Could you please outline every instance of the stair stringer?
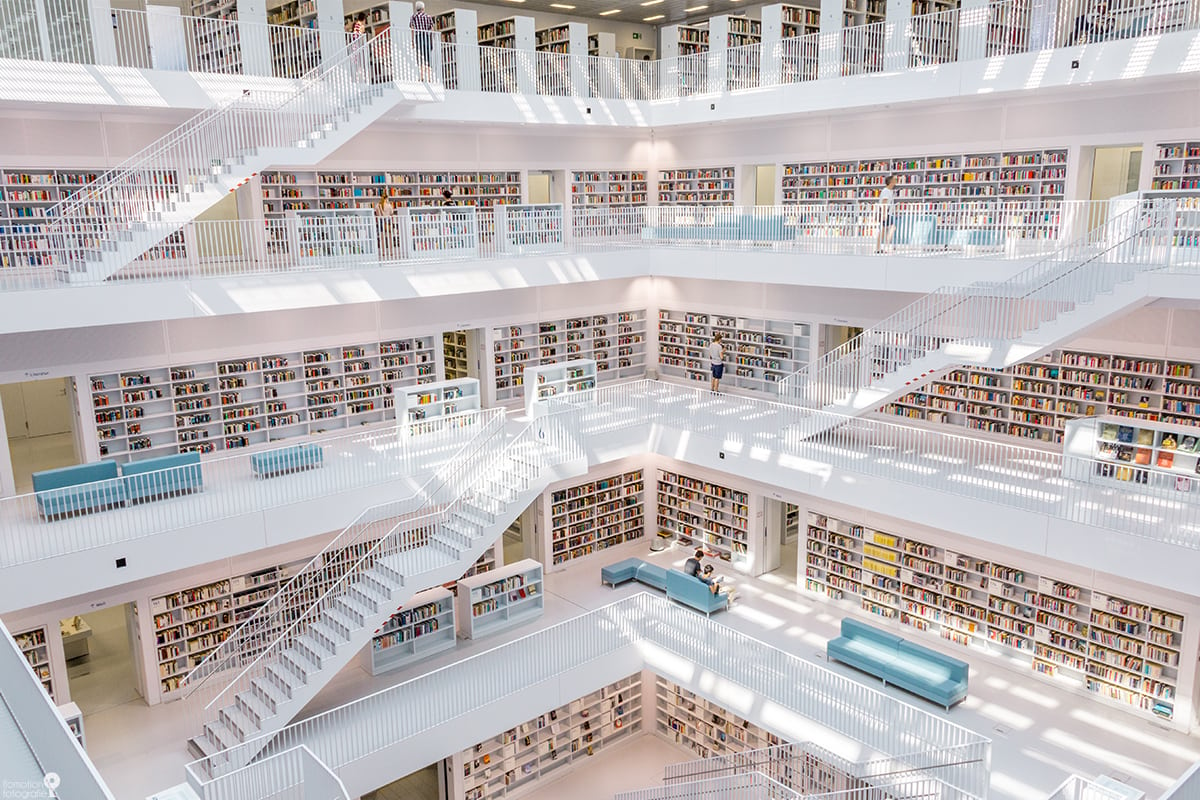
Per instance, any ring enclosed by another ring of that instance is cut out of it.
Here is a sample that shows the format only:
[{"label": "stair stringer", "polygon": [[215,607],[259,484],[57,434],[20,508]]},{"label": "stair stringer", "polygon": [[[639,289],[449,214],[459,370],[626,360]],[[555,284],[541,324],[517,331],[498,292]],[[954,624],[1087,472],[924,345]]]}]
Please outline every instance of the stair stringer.
[{"label": "stair stringer", "polygon": [[107,238],[83,260],[58,271],[59,278],[68,283],[96,283],[105,281],[180,230],[259,172],[276,165],[309,166],[318,164],[397,105],[405,94],[391,84],[377,84],[367,100],[353,113],[343,113],[335,120],[310,131],[307,138],[288,148],[256,148],[219,158],[210,174],[171,193],[161,201],[159,210],[149,215],[155,218],[122,229],[120,239]]},{"label": "stair stringer", "polygon": [[[248,705],[240,692],[235,702],[218,710],[216,721],[206,724],[202,735],[189,740],[189,752],[197,757],[219,762],[222,749],[251,742],[220,762],[224,772],[243,767],[269,748],[272,734],[290,723],[333,677],[368,645],[375,633],[396,610],[420,591],[457,580],[476,562],[486,549],[498,541],[513,522],[555,481],[587,474],[588,468],[586,456],[544,468],[528,485],[513,491],[488,525],[483,525],[469,543],[453,550],[443,541],[382,559],[389,568],[403,577],[403,581],[394,587],[377,612],[351,631],[349,639],[334,643],[334,653],[323,659],[319,670],[308,673],[306,681],[292,685],[288,698],[274,706],[273,714],[254,719],[247,713]],[[258,722],[256,730],[243,730],[235,726],[247,721]]]},{"label": "stair stringer", "polygon": [[1141,272],[1128,281],[1118,284],[1112,292],[1099,294],[1090,302],[1076,304],[1071,310],[1058,314],[1054,319],[1026,332],[1020,339],[999,341],[989,344],[947,342],[936,349],[877,378],[839,403],[828,404],[814,413],[811,422],[798,427],[806,435],[816,435],[834,426],[837,417],[826,417],[822,412],[840,416],[856,416],[875,410],[907,393],[916,391],[959,366],[1001,369],[1042,356],[1067,341],[1131,311],[1149,304],[1155,299],[1148,291],[1149,277]]}]

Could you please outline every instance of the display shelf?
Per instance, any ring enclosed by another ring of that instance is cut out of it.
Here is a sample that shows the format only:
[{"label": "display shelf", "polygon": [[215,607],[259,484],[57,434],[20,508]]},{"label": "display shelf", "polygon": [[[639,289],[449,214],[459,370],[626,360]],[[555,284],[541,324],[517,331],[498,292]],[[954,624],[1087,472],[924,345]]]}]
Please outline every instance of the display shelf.
[{"label": "display shelf", "polygon": [[436,587],[418,593],[402,606],[374,633],[371,645],[365,652],[366,665],[372,675],[378,675],[415,662],[452,648],[457,644],[453,594],[443,587]]},{"label": "display shelf", "polygon": [[1180,141],[1157,143],[1152,171],[1151,191],[1185,191],[1200,192],[1200,141]]},{"label": "display shelf", "polygon": [[[778,4],[764,6],[761,11],[761,29],[763,52],[779,53],[779,63],[775,66],[765,62],[761,68],[772,71],[767,76],[770,82],[787,84],[817,79],[818,73],[818,58],[819,44],[816,35],[820,33],[820,4],[815,2],[811,6]],[[783,42],[790,39],[797,39],[809,37],[802,42]]]},{"label": "display shelf", "polygon": [[451,380],[429,383],[416,387],[397,389],[400,400],[397,404],[397,416],[400,421],[409,423],[418,421],[450,416],[481,409],[479,381],[473,378],[459,378]]},{"label": "display shelf", "polygon": [[887,0],[844,0],[843,13],[843,28],[869,24],[886,21]]},{"label": "display shelf", "polygon": [[659,468],[657,490],[657,527],[661,533],[674,535],[679,542],[691,546],[702,547],[724,560],[743,563],[748,559],[749,506],[746,492]]},{"label": "display shelf", "polygon": [[523,398],[524,371],[527,367],[560,362],[569,359],[595,359],[598,382],[642,377],[646,369],[646,316],[643,310],[629,310],[514,324],[491,329],[491,336],[494,364],[494,381],[495,401],[502,403]]},{"label": "display shelf", "polygon": [[1172,491],[1186,493],[1200,492],[1200,431],[1194,427],[1105,416],[1068,420],[1064,426],[1063,475],[1074,480],[1110,485],[1126,483],[1143,484],[1160,491]]},{"label": "display shelf", "polygon": [[46,630],[45,626],[12,633],[14,640],[35,675],[50,698],[51,702],[55,702],[55,694],[50,663],[50,657]]},{"label": "display shelf", "polygon": [[725,384],[754,391],[776,393],[779,380],[809,364],[811,327],[806,323],[663,309],[659,313],[658,336],[658,362],[660,374],[667,377],[676,377],[707,384],[711,378],[707,349],[716,333],[721,332],[725,351]]},{"label": "display shelf", "polygon": [[513,48],[527,50],[534,50],[536,39],[535,34],[534,21],[532,17],[515,16],[504,19],[479,25],[477,29],[477,41],[480,46],[502,48]]},{"label": "display shelf", "polygon": [[618,58],[619,54],[616,44],[616,38],[615,34],[606,32],[597,32],[588,34],[587,41],[587,55],[599,58]]},{"label": "display shelf", "polygon": [[658,675],[655,682],[655,731],[658,736],[692,751],[701,759],[728,754],[764,749],[785,743],[779,737],[717,704]]},{"label": "display shelf", "polygon": [[724,14],[710,18],[709,23],[710,52],[718,56],[718,63],[724,62],[724,75],[719,76],[719,84],[730,90],[757,88],[760,84],[761,47],[755,47],[762,42],[762,26],[760,21],[742,15]]},{"label": "display shelf", "polygon": [[629,541],[643,538],[645,534],[644,499],[644,476],[641,468],[613,474],[550,493],[547,514],[549,520],[551,559],[552,565],[560,565]]},{"label": "display shelf", "polygon": [[526,367],[524,374],[526,380],[524,397],[526,415],[531,418],[539,417],[545,408],[545,402],[551,398],[595,389],[597,384],[597,367],[595,359],[577,359],[573,358],[566,361]]},{"label": "display shelf", "polygon": [[438,376],[436,342],[431,335],[378,342],[317,348],[307,351],[231,357],[215,361],[89,376],[94,420],[100,456],[120,461],[177,452],[211,452],[267,444],[296,436],[391,420],[393,387],[410,387],[435,381]]},{"label": "display shelf", "polygon": [[1041,675],[1061,679],[1099,695],[1167,719],[1172,718],[1185,616],[1147,603],[1128,600],[1048,575],[1037,575],[1014,565],[978,558],[961,551],[870,528],[809,511],[805,545],[804,588],[960,644],[1006,658]]},{"label": "display shelf", "polygon": [[543,568],[540,563],[530,558],[477,575],[463,578],[458,581],[456,615],[459,634],[462,638],[474,639],[524,624],[540,616],[544,610]]},{"label": "display shelf", "polygon": [[458,800],[488,800],[523,792],[547,776],[558,777],[560,768],[601,752],[615,743],[642,730],[643,705],[641,673],[636,673],[563,705],[558,706],[452,756],[450,760],[454,777],[447,795]]},{"label": "display shelf", "polygon": [[731,166],[678,169],[664,169],[659,171],[658,192],[658,205],[696,205],[733,206],[735,196],[735,168]]},{"label": "display shelf", "polygon": [[384,170],[380,171],[346,171],[326,172],[268,171],[261,174],[264,216],[269,219],[283,218],[288,211],[301,209],[328,210],[373,208],[385,194],[396,206],[429,206],[439,201],[444,189],[451,189],[457,202],[463,205],[488,207],[521,202],[521,175],[519,171],[464,172]]},{"label": "display shelf", "polygon": [[880,409],[885,413],[937,423],[963,426],[971,430],[1050,444],[1061,444],[1066,423],[1079,417],[1109,416],[1169,425],[1200,426],[1200,363],[1186,360],[1079,350],[1056,350],[1037,360],[998,370],[959,368]]},{"label": "display shelf", "polygon": [[[1041,239],[1057,237],[1059,220],[1056,206],[1064,199],[1068,157],[1066,148],[986,153],[944,154],[841,161],[783,163],[781,174],[781,196],[783,204],[844,203],[878,197],[889,174],[897,176],[896,198],[903,202],[922,201],[932,214],[953,207],[961,210],[943,220],[946,226],[961,227],[963,203],[985,201],[1002,216],[974,219],[976,223],[1002,222],[1011,235]],[[853,227],[868,227],[878,222],[868,213],[866,219]],[[841,232],[861,235],[859,230]]]},{"label": "display shelf", "polygon": [[443,336],[443,360],[446,378],[450,380],[468,377],[469,361],[467,334],[463,331],[444,331]]},{"label": "display shelf", "polygon": [[[54,249],[49,245],[47,226],[53,218],[53,209],[57,204],[75,197],[100,177],[101,173],[77,169],[42,169],[0,168],[0,267],[51,266]],[[139,262],[182,259],[187,255],[182,232],[176,232],[138,258]],[[165,200],[178,184],[175,171],[156,170],[145,174],[140,182],[155,187],[152,192]],[[104,203],[97,201],[94,211],[98,215],[106,209]]]},{"label": "display shelf", "polygon": [[576,170],[571,173],[571,204],[574,208],[599,206],[612,207],[623,207],[644,206],[648,203],[647,173],[643,170]]},{"label": "display shelf", "polygon": [[366,13],[366,25],[365,34],[368,38],[372,38],[387,30],[391,27],[390,10],[390,3],[382,2],[353,8],[347,3],[344,7],[344,26],[346,30],[350,30],[359,13]]},{"label": "display shelf", "polygon": [[83,714],[76,703],[68,703],[57,707],[57,711],[78,743],[80,747],[86,750],[86,739],[84,731],[84,723]]}]

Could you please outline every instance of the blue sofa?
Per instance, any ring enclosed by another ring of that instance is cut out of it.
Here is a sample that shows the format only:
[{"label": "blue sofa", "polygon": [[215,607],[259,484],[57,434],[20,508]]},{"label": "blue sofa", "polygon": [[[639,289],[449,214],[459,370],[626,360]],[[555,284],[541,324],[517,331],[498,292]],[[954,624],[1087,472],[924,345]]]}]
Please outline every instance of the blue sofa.
[{"label": "blue sofa", "polygon": [[266,478],[319,467],[323,465],[323,450],[319,444],[307,443],[256,453],[250,456],[252,472],[257,477]]},{"label": "blue sofa", "polygon": [[666,569],[637,558],[631,557],[602,568],[601,573],[602,582],[614,586],[627,581],[634,580],[657,589],[665,591],[666,587]]},{"label": "blue sofa", "polygon": [[666,574],[666,595],[668,599],[677,601],[703,612],[708,615],[715,611],[727,609],[728,597],[724,594],[714,594],[709,585],[696,578],[678,570],[668,570]]},{"label": "blue sofa", "polygon": [[127,499],[131,502],[150,500],[203,490],[202,470],[199,452],[189,452],[164,456],[132,462],[123,466],[121,472]]},{"label": "blue sofa", "polygon": [[794,231],[788,228],[783,216],[764,216],[747,214],[731,220],[725,217],[720,224],[685,224],[642,228],[642,240],[707,241],[711,240],[734,241],[782,241],[794,238]]},{"label": "blue sofa", "polygon": [[32,481],[39,512],[44,519],[51,520],[74,514],[106,509],[123,504],[126,498],[124,482],[119,478],[117,463],[112,461],[100,461],[32,473]]},{"label": "blue sofa", "polygon": [[843,618],[841,625],[841,636],[830,641],[827,646],[827,658],[847,664],[882,679],[885,686],[891,684],[942,705],[948,709],[967,697],[969,667],[967,663],[913,643],[893,634],[850,618]]}]

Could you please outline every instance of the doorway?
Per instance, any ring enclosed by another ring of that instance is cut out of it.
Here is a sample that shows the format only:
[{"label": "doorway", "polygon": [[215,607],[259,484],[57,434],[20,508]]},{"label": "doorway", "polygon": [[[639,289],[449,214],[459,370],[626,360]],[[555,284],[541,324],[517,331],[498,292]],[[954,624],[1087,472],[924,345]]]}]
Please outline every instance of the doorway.
[{"label": "doorway", "polygon": [[60,625],[71,699],[86,716],[127,703],[140,697],[135,661],[137,651],[136,620],[131,602],[62,619]]},{"label": "doorway", "polygon": [[823,356],[829,352],[835,350],[862,333],[863,329],[861,327],[837,324],[820,324],[819,329],[819,355]]},{"label": "doorway", "polygon": [[799,531],[799,509],[797,505],[778,498],[764,498],[764,519],[765,523],[763,555],[760,574],[771,573],[784,579],[788,582],[794,582],[797,576]]},{"label": "doorway", "polygon": [[479,378],[480,368],[479,344],[482,340],[482,330],[478,329],[463,329],[443,332],[443,363],[445,379],[450,380],[462,378]]},{"label": "doorway", "polygon": [[536,543],[538,527],[536,523],[538,512],[538,503],[535,501],[519,515],[504,533],[502,540],[504,563],[509,564],[528,558],[542,559],[542,555]]},{"label": "doorway", "polygon": [[775,179],[776,170],[774,164],[755,165],[755,185],[754,206],[774,206],[776,202]]},{"label": "doorway", "polygon": [[439,784],[440,776],[438,764],[426,767],[378,789],[363,795],[361,800],[442,800],[445,795],[444,784]]},{"label": "doorway", "polygon": [[552,171],[529,171],[528,176],[528,203],[533,204],[561,204],[566,202],[562,189],[564,182],[559,173]]},{"label": "doorway", "polygon": [[1142,160],[1142,146],[1123,146],[1119,147],[1095,147],[1092,168],[1092,175],[1089,199],[1096,201],[1108,200],[1114,197],[1138,191],[1139,186]]},{"label": "doorway", "polygon": [[0,385],[0,403],[2,407],[15,489],[17,493],[32,492],[32,473],[79,463],[75,432],[75,417],[69,379],[61,378]]}]

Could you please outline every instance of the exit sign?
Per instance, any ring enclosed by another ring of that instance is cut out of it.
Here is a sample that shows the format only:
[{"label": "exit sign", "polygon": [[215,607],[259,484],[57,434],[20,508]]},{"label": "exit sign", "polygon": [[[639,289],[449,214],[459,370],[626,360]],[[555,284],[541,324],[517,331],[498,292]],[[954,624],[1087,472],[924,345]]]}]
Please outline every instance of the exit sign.
[{"label": "exit sign", "polygon": [[632,35],[632,39],[637,40],[641,38],[641,36],[640,32],[633,32]]}]

